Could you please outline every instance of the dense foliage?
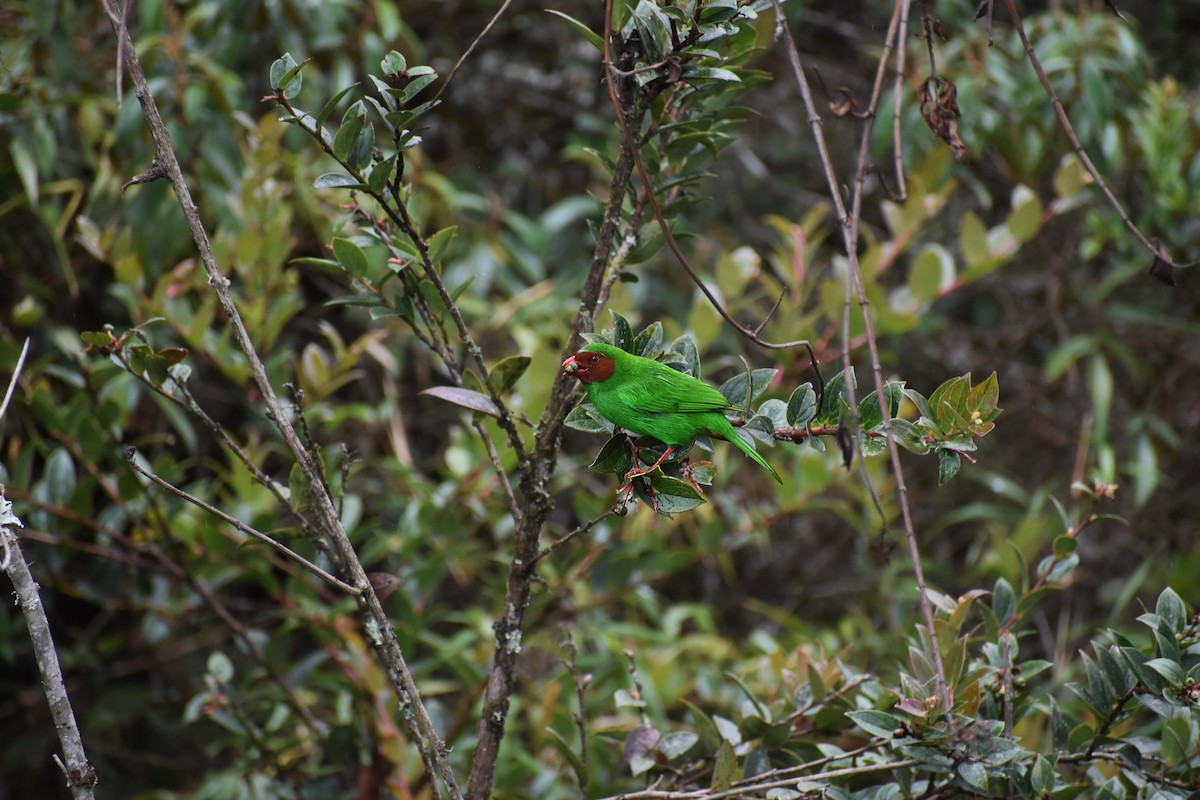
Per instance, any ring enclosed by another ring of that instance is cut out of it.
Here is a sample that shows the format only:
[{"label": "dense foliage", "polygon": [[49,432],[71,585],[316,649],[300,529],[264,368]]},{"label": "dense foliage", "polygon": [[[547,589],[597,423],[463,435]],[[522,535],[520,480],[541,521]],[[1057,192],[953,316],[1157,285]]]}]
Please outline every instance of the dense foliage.
[{"label": "dense foliage", "polygon": [[[1200,557],[1193,502],[1197,311],[1189,269],[1164,284],[1072,150],[1000,4],[991,34],[968,6],[938,6],[930,40],[913,8],[898,117],[906,187],[894,185],[891,91],[874,117],[856,258],[850,260],[770,2],[614,2],[607,41],[601,3],[511,7],[455,70],[500,4],[145,2],[130,7],[128,26],[241,318],[323,481],[312,485],[279,435],[167,182],[126,183],[149,167],[155,151],[101,5],[18,0],[0,14],[0,277],[0,376],[6,386],[27,336],[31,350],[0,428],[0,476],[47,611],[101,796],[170,798],[447,796],[409,711],[423,703],[463,786],[505,797],[601,797],[653,787],[660,797],[928,796],[1186,797],[1200,786]],[[1183,261],[1200,252],[1200,107],[1185,11],[1123,9],[1095,2],[1023,21],[1084,146],[1137,225]],[[635,487],[636,503],[613,508],[634,455],[559,373],[577,331],[708,379],[737,407],[737,422],[785,479],[780,487],[725,443],[684,453]],[[788,23],[818,94],[830,159],[850,197],[887,3],[787,4]],[[0,796],[64,797],[55,736],[20,609],[0,609]],[[343,564],[312,530],[316,495],[325,491],[385,607],[421,698],[400,697],[379,637],[354,598],[245,532],[251,527],[344,578]],[[921,113],[931,45],[939,74],[957,86],[959,161]],[[921,619],[900,497],[909,500],[935,624]],[[237,525],[150,481],[148,472],[234,519]],[[888,432],[905,451],[899,476],[886,455]],[[674,258],[676,245],[700,274],[706,295]],[[492,774],[478,764],[490,743],[499,747]],[[865,303],[845,288],[861,266]],[[806,339],[812,347],[759,348],[765,342]],[[877,388],[869,344],[883,365]]]}]

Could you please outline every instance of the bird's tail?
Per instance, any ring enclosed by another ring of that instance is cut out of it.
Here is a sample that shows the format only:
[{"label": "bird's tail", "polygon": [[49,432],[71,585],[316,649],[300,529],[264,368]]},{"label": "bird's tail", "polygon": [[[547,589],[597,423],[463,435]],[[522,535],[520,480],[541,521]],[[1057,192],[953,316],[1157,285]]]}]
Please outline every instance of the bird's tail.
[{"label": "bird's tail", "polygon": [[753,446],[742,437],[726,419],[726,426],[728,430],[720,434],[754,461],[770,473],[781,485],[783,482],[780,476],[772,466],[755,450]]}]

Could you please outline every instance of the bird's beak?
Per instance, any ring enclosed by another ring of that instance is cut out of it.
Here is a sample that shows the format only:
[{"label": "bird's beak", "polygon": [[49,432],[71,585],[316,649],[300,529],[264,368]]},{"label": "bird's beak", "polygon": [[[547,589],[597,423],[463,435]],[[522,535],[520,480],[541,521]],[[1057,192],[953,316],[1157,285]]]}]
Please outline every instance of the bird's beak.
[{"label": "bird's beak", "polygon": [[561,365],[562,370],[562,374],[574,376],[580,367],[574,355],[567,358]]}]

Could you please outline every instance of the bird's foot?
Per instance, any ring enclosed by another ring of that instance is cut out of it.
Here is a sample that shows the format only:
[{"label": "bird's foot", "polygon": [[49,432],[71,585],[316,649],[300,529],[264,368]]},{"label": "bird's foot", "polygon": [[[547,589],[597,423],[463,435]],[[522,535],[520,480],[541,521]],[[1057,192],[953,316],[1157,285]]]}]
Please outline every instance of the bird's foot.
[{"label": "bird's foot", "polygon": [[[651,473],[658,469],[674,452],[674,446],[668,446],[654,464],[644,468],[635,468],[625,475],[626,480],[630,481],[634,478],[642,477]],[[634,464],[638,464],[637,452],[635,448],[634,453]]]},{"label": "bird's foot", "polygon": [[[635,489],[635,480],[643,476],[635,475],[627,480],[627,481],[618,491],[618,506],[623,508],[631,502]],[[654,491],[652,482],[648,478],[645,482],[645,491],[644,496],[649,502],[652,508],[656,513],[660,513],[660,508]]]}]

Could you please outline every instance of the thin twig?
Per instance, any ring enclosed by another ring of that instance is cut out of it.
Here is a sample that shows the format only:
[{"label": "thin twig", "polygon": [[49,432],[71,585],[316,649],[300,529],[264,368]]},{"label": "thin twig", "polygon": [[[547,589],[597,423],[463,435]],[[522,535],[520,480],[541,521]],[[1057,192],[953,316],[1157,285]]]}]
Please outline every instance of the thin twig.
[{"label": "thin twig", "polygon": [[319,468],[309,456],[286,415],[247,330],[243,318],[230,290],[230,281],[222,273],[172,145],[169,133],[158,110],[128,30],[121,21],[114,0],[103,0],[103,6],[124,53],[127,67],[155,145],[153,166],[159,167],[156,175],[169,179],[195,242],[199,256],[238,344],[246,357],[251,374],[266,406],[266,415],[273,423],[296,460],[311,491],[312,506],[316,513],[319,527],[331,546],[331,559],[351,577],[350,583],[360,590],[359,603],[371,643],[377,648],[392,683],[407,712],[401,715],[407,731],[417,744],[427,771],[441,777],[452,798],[462,798],[449,762],[448,752],[423,703],[391,624],[337,515],[332,499],[325,490]]},{"label": "thin twig", "polygon": [[732,316],[692,266],[677,243],[655,194],[653,183],[635,144],[636,139],[624,114],[614,78],[616,68],[611,59],[610,51],[612,4],[613,0],[605,0],[604,73],[610,99],[622,132],[622,137],[631,152],[643,185],[648,202],[668,246],[680,265],[722,318],[741,335],[752,342],[766,349],[789,349],[807,344],[807,340],[798,340],[780,343],[774,343],[762,339],[756,331],[741,324]]},{"label": "thin twig", "polygon": [[136,457],[136,448],[128,447],[125,456],[130,466],[137,472],[162,488],[213,515],[242,532],[266,544],[288,559],[308,570],[332,586],[351,596],[359,596],[362,591],[342,581],[281,543],[249,526],[208,503],[173,485],[139,464]]},{"label": "thin twig", "polygon": [[[787,48],[789,62],[813,132],[831,196],[841,225],[850,274],[860,301],[867,343],[878,397],[885,398],[884,385],[873,320],[869,308],[857,253],[857,246],[868,150],[881,84],[878,76],[874,87],[870,114],[865,119],[861,141],[852,212],[847,212],[823,132],[823,125],[812,96],[795,42],[786,24],[780,0],[772,0]],[[933,611],[928,597],[899,450],[892,431],[889,415],[884,413],[883,421],[899,501],[923,619],[935,645]],[[931,655],[934,663],[938,692],[947,718],[951,719],[951,700],[940,649],[934,645]]]},{"label": "thin twig", "polygon": [[486,25],[459,58],[434,96],[433,100],[438,101],[463,64],[472,54],[485,36],[489,33],[514,0],[504,0],[501,6]]},{"label": "thin twig", "polygon": [[18,381],[18,378],[23,368],[24,363],[30,344],[30,339],[27,337],[23,345],[12,375],[10,382],[5,393],[3,401],[0,405],[0,421],[4,417]]},{"label": "thin twig", "polygon": [[1031,65],[1051,102],[1056,116],[1073,149],[1124,225],[1150,254],[1175,268],[1194,266],[1195,262],[1181,264],[1172,260],[1161,246],[1151,242],[1130,218],[1083,147],[1064,108],[1031,44],[1013,0],[1004,1]]},{"label": "thin twig", "polygon": [[900,0],[899,28],[896,36],[895,77],[893,96],[893,139],[895,174],[897,185],[897,203],[907,199],[907,187],[903,159],[903,149],[901,115],[904,88],[906,55],[908,39],[908,19],[911,9],[911,0]]},{"label": "thin twig", "polygon": [[575,539],[586,534],[599,523],[619,513],[622,506],[618,505],[613,507],[581,526],[564,535],[542,550],[533,558],[527,567],[532,571],[538,562],[554,553]]}]

